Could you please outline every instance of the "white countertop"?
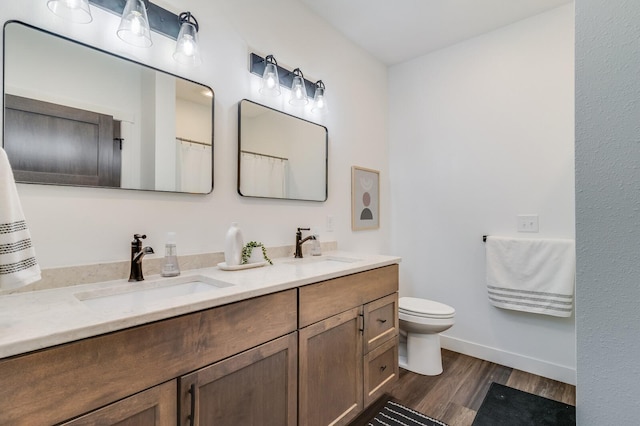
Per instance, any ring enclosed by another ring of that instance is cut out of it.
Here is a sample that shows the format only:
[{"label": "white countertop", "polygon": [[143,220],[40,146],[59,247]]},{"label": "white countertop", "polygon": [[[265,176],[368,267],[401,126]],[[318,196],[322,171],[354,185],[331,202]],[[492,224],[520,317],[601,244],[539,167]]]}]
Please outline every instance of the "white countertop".
[{"label": "white countertop", "polygon": [[[285,258],[273,259],[273,265],[234,271],[225,271],[215,267],[186,271],[176,278],[165,278],[158,275],[145,277],[145,281],[133,283],[120,280],[0,296],[0,358],[7,357],[176,316],[338,277],[401,262],[399,257],[380,255],[370,255],[337,251],[318,256],[308,256],[302,259]],[[89,294],[95,299],[95,295],[101,292],[120,291],[131,292],[141,287],[163,285],[173,280],[190,281],[190,277],[219,281],[228,286],[142,304],[128,305],[116,303],[93,307],[81,300]]]}]

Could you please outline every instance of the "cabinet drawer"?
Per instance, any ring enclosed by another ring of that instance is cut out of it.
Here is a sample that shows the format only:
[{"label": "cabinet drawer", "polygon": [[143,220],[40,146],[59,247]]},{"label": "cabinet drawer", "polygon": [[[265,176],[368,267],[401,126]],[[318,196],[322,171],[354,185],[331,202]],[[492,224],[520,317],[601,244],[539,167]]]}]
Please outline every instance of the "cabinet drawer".
[{"label": "cabinet drawer", "polygon": [[398,291],[398,265],[394,264],[376,269],[304,286],[299,288],[299,328],[304,327],[353,308],[375,300]]},{"label": "cabinet drawer", "polygon": [[367,353],[383,342],[398,334],[398,328],[399,324],[398,315],[398,294],[395,293],[390,295],[369,303],[364,306],[364,352]]},{"label": "cabinet drawer", "polygon": [[396,336],[376,348],[365,356],[364,365],[364,403],[365,407],[378,398],[387,391],[391,384],[397,380],[399,375],[398,358],[398,337]]}]

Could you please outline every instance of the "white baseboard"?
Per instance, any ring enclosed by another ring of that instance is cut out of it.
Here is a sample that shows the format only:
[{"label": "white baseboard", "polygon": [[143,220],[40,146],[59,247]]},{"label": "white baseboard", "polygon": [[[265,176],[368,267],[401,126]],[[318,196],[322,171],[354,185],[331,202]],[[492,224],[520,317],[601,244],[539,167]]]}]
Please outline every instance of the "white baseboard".
[{"label": "white baseboard", "polygon": [[575,368],[555,364],[518,354],[450,337],[444,335],[440,335],[442,347],[449,350],[523,371],[573,385],[576,385],[576,372]]}]

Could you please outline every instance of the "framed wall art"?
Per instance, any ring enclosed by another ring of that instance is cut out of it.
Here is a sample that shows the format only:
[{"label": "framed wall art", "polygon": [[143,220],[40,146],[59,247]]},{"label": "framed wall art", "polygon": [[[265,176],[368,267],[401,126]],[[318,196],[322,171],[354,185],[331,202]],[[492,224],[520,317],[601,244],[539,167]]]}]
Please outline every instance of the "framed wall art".
[{"label": "framed wall art", "polygon": [[372,229],[378,229],[380,224],[379,217],[380,208],[379,191],[379,171],[355,166],[352,166],[352,230],[356,231]]}]

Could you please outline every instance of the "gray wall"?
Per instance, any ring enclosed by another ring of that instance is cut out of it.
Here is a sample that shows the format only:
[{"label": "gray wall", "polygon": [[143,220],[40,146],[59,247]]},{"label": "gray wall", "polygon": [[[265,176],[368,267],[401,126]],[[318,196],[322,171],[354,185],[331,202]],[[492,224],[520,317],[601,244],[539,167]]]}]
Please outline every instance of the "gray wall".
[{"label": "gray wall", "polygon": [[640,190],[640,2],[636,0],[576,0],[576,224],[577,246],[577,400],[579,425],[638,425],[640,380]]}]

